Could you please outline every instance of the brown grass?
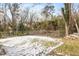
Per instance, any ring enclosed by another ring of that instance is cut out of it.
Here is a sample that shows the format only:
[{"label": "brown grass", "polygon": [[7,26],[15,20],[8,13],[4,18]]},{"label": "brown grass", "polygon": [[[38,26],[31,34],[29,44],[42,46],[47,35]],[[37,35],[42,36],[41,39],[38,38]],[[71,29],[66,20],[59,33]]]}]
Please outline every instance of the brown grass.
[{"label": "brown grass", "polygon": [[79,40],[74,39],[76,40],[67,39],[66,41],[66,39],[62,39],[62,40],[64,43],[65,44],[61,46],[54,51],[57,53],[62,53],[63,55],[67,55],[70,56],[68,55],[73,56],[79,56]]}]

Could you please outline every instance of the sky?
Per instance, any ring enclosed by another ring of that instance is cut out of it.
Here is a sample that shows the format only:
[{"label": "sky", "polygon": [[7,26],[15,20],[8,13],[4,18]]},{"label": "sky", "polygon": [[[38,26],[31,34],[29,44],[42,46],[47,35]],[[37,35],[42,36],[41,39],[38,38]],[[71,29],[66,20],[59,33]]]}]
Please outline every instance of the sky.
[{"label": "sky", "polygon": [[[36,12],[36,13],[41,14],[37,12],[39,12],[40,12],[42,8],[43,9],[46,5],[46,3],[35,3],[37,4],[33,3],[23,3],[19,6],[22,6],[20,8],[22,9],[31,8],[32,12]],[[61,15],[61,8],[64,6],[63,3],[55,3],[51,4],[54,5],[54,10],[55,8],[54,12],[54,15]],[[11,18],[11,14],[9,10],[8,12],[7,12],[9,17]],[[1,4],[0,3],[0,5],[1,5]]]},{"label": "sky", "polygon": [[61,8],[65,6],[64,5],[63,3],[56,3],[54,4],[55,8],[55,15],[57,15],[61,14]]},{"label": "sky", "polygon": [[[34,7],[33,4],[28,4],[30,3],[26,4],[25,3],[23,4],[22,4],[21,8],[24,9],[30,7],[28,8],[33,7],[31,9],[35,10],[37,12],[41,10],[41,9],[45,7],[46,4],[41,3],[43,4],[36,4]],[[55,9],[54,14],[56,15],[60,15],[61,13],[61,8],[64,6],[63,3],[53,3]]]}]

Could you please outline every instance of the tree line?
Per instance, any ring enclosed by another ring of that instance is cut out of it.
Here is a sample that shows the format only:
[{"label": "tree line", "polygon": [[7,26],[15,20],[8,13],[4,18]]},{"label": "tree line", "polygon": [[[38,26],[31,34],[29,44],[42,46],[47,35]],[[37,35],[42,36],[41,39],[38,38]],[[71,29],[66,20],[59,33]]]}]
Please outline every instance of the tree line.
[{"label": "tree line", "polygon": [[[78,9],[79,4],[68,3],[64,3],[64,7],[61,8],[61,15],[55,16],[57,15],[54,15],[55,10],[55,6],[52,4],[45,4],[44,3],[45,7],[43,7],[40,13],[32,12],[30,12],[31,8],[35,7],[36,6],[41,4],[32,4],[32,6],[30,7],[26,7],[28,8],[23,9],[20,7],[24,4],[20,3],[1,3],[0,6],[0,36],[1,36],[3,32],[5,36],[6,33],[8,33],[8,35],[15,35],[15,33],[19,34],[21,33],[22,34],[29,31],[38,30],[44,30],[42,29],[47,30],[53,30],[51,31],[55,30],[53,31],[57,30],[61,30],[62,32],[64,31],[63,35],[64,34],[65,36],[69,36],[68,35],[76,32],[79,33],[79,19],[78,21],[79,17],[78,19],[79,7]],[[20,33],[18,33],[19,31]],[[39,14],[41,15],[38,15]]]}]

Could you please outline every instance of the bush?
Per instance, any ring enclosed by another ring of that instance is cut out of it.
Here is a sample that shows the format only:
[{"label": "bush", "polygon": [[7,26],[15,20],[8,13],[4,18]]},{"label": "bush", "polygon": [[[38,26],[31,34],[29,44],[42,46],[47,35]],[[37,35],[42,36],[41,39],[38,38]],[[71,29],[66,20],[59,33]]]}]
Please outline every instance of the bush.
[{"label": "bush", "polygon": [[0,38],[2,38],[2,33],[0,31]]},{"label": "bush", "polygon": [[26,26],[21,22],[20,22],[18,27],[18,31],[24,33],[24,32],[28,32],[32,29]]},{"label": "bush", "polygon": [[60,36],[64,36],[65,34],[65,25],[63,19],[59,19],[58,22],[58,29],[60,33]]}]

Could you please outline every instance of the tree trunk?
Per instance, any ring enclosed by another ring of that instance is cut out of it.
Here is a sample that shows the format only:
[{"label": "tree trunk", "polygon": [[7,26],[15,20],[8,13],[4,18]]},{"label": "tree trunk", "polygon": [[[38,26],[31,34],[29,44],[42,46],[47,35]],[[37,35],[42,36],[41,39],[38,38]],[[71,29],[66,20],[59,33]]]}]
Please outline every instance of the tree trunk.
[{"label": "tree trunk", "polygon": [[66,21],[65,20],[63,15],[63,19],[65,24],[65,36],[68,36],[69,34],[69,28]]},{"label": "tree trunk", "polygon": [[75,24],[78,34],[79,32],[79,28],[77,24],[75,17],[74,20]]},{"label": "tree trunk", "polygon": [[68,36],[69,32],[68,34],[68,26],[66,22],[65,23],[65,36]]},{"label": "tree trunk", "polygon": [[72,13],[72,18],[75,24],[76,29],[79,34],[79,28],[75,18],[73,14]]}]

